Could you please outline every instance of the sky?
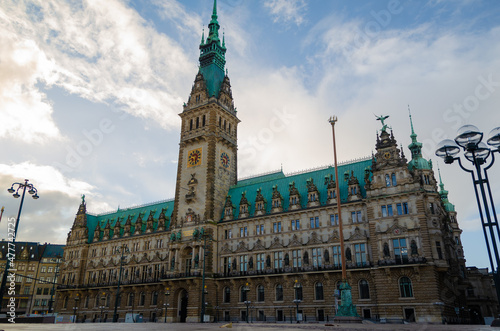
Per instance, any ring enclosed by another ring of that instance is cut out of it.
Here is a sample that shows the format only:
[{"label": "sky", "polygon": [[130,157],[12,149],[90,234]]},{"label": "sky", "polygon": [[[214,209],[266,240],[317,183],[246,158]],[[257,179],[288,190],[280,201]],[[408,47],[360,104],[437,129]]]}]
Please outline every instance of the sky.
[{"label": "sky", "polygon": [[[471,177],[456,164],[446,165],[434,155],[437,143],[445,138],[455,138],[458,127],[473,123],[488,136],[489,131],[500,125],[500,7],[499,1],[461,0],[315,1],[299,0],[218,0],[218,19],[225,37],[227,67],[240,122],[238,137],[238,174],[240,178],[281,169],[290,173],[334,163],[329,116],[337,115],[336,134],[339,161],[347,161],[371,155],[380,125],[373,115],[389,115],[387,122],[409,158],[410,129],[408,105],[425,157],[433,159],[434,171],[439,166],[451,202],[455,204],[468,266],[489,267]],[[7,222],[18,214],[19,202],[6,191],[14,183],[29,179],[38,190],[39,200],[25,199],[17,240],[64,244],[84,193],[88,211],[97,213],[174,198],[182,105],[187,101],[197,70],[201,36],[210,21],[213,0],[7,1],[0,4],[0,204],[6,208],[0,227],[1,238],[7,238]],[[492,192],[497,206],[500,200],[500,164],[495,164],[489,171]]]}]

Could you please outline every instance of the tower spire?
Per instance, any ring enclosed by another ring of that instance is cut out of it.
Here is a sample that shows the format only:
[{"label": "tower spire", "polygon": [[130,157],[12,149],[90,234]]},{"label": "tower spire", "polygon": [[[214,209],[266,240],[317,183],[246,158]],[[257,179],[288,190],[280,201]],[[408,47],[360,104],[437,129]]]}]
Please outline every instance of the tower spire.
[{"label": "tower spire", "polygon": [[200,65],[200,72],[205,80],[209,97],[218,96],[221,84],[224,78],[225,54],[226,51],[224,39],[222,45],[219,36],[220,26],[217,19],[217,1],[214,0],[212,14],[210,23],[208,25],[208,35],[205,40],[204,32],[202,36],[202,42],[200,45],[200,55],[199,59]]},{"label": "tower spire", "polygon": [[445,190],[444,185],[442,181],[441,176],[439,165],[438,166],[439,182],[440,182],[439,186],[440,188],[439,192],[438,192],[444,205],[446,211],[451,212],[455,211],[455,206],[451,203],[449,202],[448,197],[448,192],[449,191]]},{"label": "tower spire", "polygon": [[410,107],[408,104],[408,109],[411,128],[411,135],[410,135],[412,142],[407,146],[410,150],[412,155],[412,159],[409,163],[408,166],[410,170],[417,169],[428,169],[428,170],[432,169],[431,162],[427,160],[422,157],[422,143],[417,141],[417,134],[415,133],[411,115]]}]

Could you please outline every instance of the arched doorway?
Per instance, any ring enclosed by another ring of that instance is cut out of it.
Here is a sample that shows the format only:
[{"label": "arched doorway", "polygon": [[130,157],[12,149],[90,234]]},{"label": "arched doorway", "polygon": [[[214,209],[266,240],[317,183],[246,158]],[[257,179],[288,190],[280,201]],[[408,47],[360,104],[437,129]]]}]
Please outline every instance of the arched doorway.
[{"label": "arched doorway", "polygon": [[178,307],[179,307],[178,311],[179,317],[179,322],[184,323],[186,322],[187,315],[188,299],[188,293],[184,288],[179,294],[179,303]]}]

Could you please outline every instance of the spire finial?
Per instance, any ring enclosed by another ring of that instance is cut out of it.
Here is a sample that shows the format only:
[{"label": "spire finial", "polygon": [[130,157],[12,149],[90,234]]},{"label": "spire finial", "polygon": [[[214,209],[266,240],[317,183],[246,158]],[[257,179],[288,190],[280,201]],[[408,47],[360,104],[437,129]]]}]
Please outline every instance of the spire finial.
[{"label": "spire finial", "polygon": [[214,0],[213,11],[212,15],[212,19],[217,19],[217,2],[218,1]]},{"label": "spire finial", "polygon": [[204,39],[204,27],[203,29],[201,43],[202,46],[205,42]]},{"label": "spire finial", "polygon": [[415,134],[414,131],[412,120],[411,111],[410,112],[410,107],[408,104],[408,109],[410,121],[411,126],[412,134]]}]

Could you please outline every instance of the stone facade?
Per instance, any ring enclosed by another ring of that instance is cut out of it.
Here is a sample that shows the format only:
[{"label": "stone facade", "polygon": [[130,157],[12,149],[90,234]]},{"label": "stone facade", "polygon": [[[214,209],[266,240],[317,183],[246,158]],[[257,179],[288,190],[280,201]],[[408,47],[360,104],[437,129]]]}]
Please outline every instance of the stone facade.
[{"label": "stone facade", "polygon": [[[199,322],[203,311],[207,320],[253,320],[282,321],[301,317],[308,321],[325,321],[334,318],[339,298],[339,285],[342,280],[341,253],[346,257],[347,279],[358,314],[363,318],[403,320],[438,323],[456,316],[455,307],[466,305],[466,290],[471,286],[466,276],[465,261],[456,214],[442,183],[439,191],[431,162],[424,159],[412,125],[411,161],[407,160],[393,133],[384,124],[375,142],[376,155],[338,165],[340,177],[337,181],[332,166],[289,175],[280,171],[237,181],[237,119],[228,76],[224,69],[225,43],[219,39],[215,4],[207,40],[202,37],[199,69],[189,99],[180,115],[182,121],[175,199],[98,215],[86,213],[86,202],[82,201],[68,237],[62,274],[62,284],[58,289],[58,312],[67,317],[77,313],[79,321],[110,320],[116,310],[119,321],[139,313],[145,320],[166,320],[170,322]],[[340,251],[339,221],[343,223],[344,253]],[[337,199],[341,201],[341,214],[337,209]],[[341,196],[335,192],[338,184]]]}]

